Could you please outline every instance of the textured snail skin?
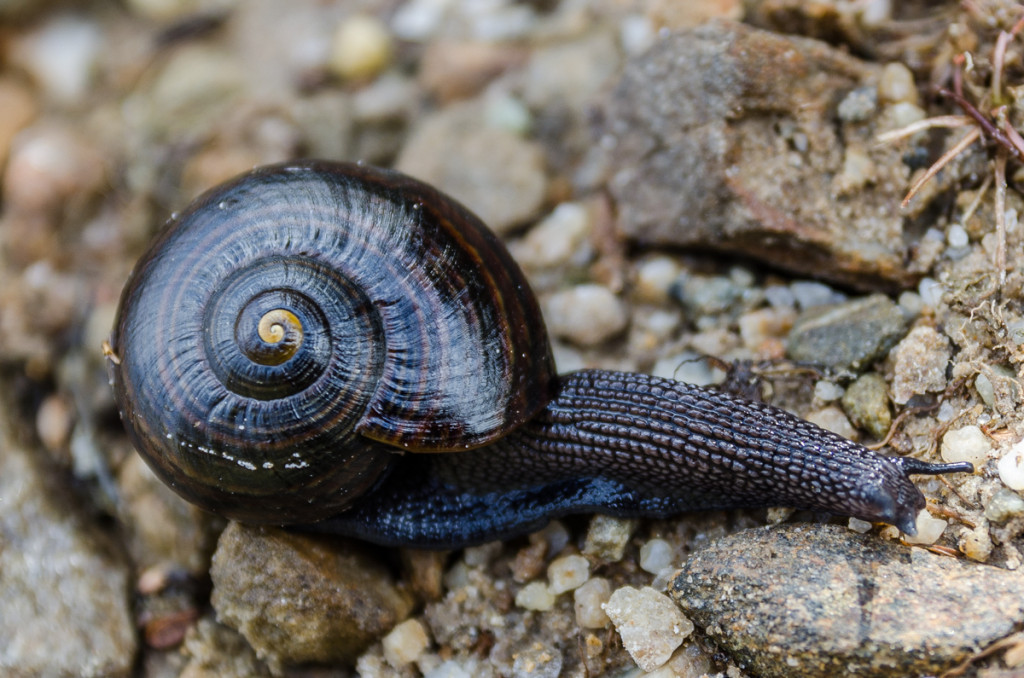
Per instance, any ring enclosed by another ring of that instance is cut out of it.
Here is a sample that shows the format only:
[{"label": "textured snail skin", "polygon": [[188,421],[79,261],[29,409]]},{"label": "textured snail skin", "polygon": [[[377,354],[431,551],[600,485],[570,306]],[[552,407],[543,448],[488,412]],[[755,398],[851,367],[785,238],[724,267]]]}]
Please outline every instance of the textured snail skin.
[{"label": "textured snail skin", "polygon": [[971,464],[930,464],[910,459],[885,457],[771,406],[648,375],[591,370],[556,377],[540,311],[521,271],[488,228],[456,201],[399,173],[354,165],[311,161],[261,168],[204,194],[163,231],[137,266],[123,294],[112,340],[112,378],[123,420],[134,444],[156,473],[182,496],[204,508],[241,521],[296,525],[392,545],[450,548],[524,533],[559,515],[588,512],[657,517],[698,509],[776,506],[821,510],[894,524],[910,535],[925,499],[907,475],[973,471]]}]

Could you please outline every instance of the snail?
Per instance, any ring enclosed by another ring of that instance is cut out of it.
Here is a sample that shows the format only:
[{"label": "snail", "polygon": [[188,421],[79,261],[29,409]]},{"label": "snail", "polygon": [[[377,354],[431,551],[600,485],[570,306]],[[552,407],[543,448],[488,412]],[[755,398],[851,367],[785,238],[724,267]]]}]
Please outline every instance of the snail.
[{"label": "snail", "polygon": [[520,534],[540,527],[553,517],[584,512],[660,517],[698,509],[777,506],[821,510],[895,525],[911,535],[925,498],[907,476],[974,471],[969,463],[938,464],[880,455],[772,406],[658,377],[594,369],[557,376],[540,310],[525,277],[497,237],[462,205],[429,186],[399,173],[353,164],[307,161],[259,168],[205,193],[165,228],[138,262],[121,298],[110,345],[112,380],[119,409],[132,443],[160,478],[190,503],[238,521],[302,526],[390,545],[451,548]]}]

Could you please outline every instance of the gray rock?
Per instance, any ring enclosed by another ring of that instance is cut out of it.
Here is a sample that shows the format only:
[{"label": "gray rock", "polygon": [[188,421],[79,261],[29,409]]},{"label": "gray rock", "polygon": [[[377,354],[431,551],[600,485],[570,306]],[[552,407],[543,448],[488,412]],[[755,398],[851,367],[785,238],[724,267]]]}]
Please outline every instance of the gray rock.
[{"label": "gray rock", "polygon": [[356,543],[292,533],[273,528],[249,527],[231,523],[221,536],[211,569],[211,578],[214,586],[211,601],[220,621],[240,631],[273,671],[278,671],[286,664],[309,663],[353,662],[369,644],[378,639],[409,614],[412,607],[411,597],[396,588],[386,569],[372,559]]},{"label": "gray rock", "polygon": [[806,677],[847,675],[898,676],[937,674],[1015,630],[1024,616],[1024,574],[980,565],[885,541],[872,534],[860,535],[838,526],[781,526],[742,531],[719,540],[690,558],[675,578],[669,593],[688,616],[748,670],[761,677]]},{"label": "gray rock", "polygon": [[[620,227],[626,235],[642,243],[712,248],[754,257],[797,272],[867,288],[909,286],[921,272],[907,264],[909,252],[903,238],[903,218],[891,207],[899,203],[905,180],[898,149],[874,144],[874,122],[839,121],[837,107],[850,92],[872,85],[877,68],[814,40],[770,33],[737,24],[714,22],[666,37],[641,56],[630,61],[605,105],[604,143],[613,173],[609,186],[618,206]],[[846,172],[854,155],[863,169],[852,183]]]},{"label": "gray rock", "polygon": [[28,450],[14,441],[7,418],[0,416],[0,601],[0,674],[7,676],[93,676],[116,677],[130,675],[138,646],[130,605],[131,585],[128,566],[103,536],[82,518],[81,511],[66,500],[71,491],[45,472],[40,451]]},{"label": "gray rock", "polygon": [[878,294],[831,306],[811,308],[799,316],[791,332],[786,352],[792,359],[837,368],[856,368],[864,366],[881,357],[905,334],[908,321],[899,306],[886,296]]}]

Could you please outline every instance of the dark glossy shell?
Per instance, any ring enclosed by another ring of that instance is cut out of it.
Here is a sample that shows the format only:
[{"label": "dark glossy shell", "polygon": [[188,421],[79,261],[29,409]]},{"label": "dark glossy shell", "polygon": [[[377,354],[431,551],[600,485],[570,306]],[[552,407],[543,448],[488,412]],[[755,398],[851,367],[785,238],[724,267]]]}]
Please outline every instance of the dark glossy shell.
[{"label": "dark glossy shell", "polygon": [[[335,514],[376,483],[394,455],[385,445],[422,452],[470,449],[494,440],[531,418],[549,399],[554,376],[544,324],[523,275],[494,235],[464,207],[428,186],[400,174],[355,165],[307,162],[258,169],[205,194],[169,225],[138,264],[123,295],[111,345],[121,362],[112,369],[121,415],[138,450],[159,475],[188,500],[230,517],[254,521],[307,522]],[[259,358],[267,349],[255,331],[260,316],[273,309],[285,309],[301,322],[304,337],[294,351],[275,361]]]}]

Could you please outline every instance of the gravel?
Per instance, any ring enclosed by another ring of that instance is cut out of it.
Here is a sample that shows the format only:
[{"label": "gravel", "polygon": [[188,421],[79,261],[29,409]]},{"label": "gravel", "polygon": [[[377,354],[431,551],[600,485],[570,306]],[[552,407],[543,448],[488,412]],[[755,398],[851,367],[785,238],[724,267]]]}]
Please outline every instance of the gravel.
[{"label": "gravel", "polygon": [[[920,634],[951,628],[929,611],[953,599],[971,614],[984,606],[992,628],[973,636],[972,616],[952,626],[976,650],[1006,634],[1021,592],[1005,584],[1024,564],[1023,408],[1020,378],[1024,283],[1024,200],[1012,187],[1006,194],[1008,271],[1003,283],[993,272],[995,204],[981,185],[991,174],[992,147],[976,144],[931,179],[905,211],[898,207],[910,180],[962,134],[937,129],[886,145],[877,135],[927,117],[961,112],[949,101],[921,94],[958,49],[971,45],[974,67],[963,72],[967,94],[991,89],[991,52],[999,29],[1009,30],[1007,2],[920,4],[895,12],[888,2],[534,3],[421,0],[359,3],[261,0],[147,0],[77,4],[0,0],[5,68],[0,73],[0,423],[0,674],[25,675],[245,676],[303,672],[415,677],[634,675],[640,671],[602,609],[614,590],[665,590],[676,565],[695,568],[729,544],[730,534],[771,521],[828,537],[826,517],[791,511],[702,512],[665,520],[568,517],[529,537],[448,554],[382,550],[292,533],[252,534],[185,504],[142,464],[118,424],[101,349],[131,265],[168,216],[215,183],[259,164],[303,155],[402,167],[456,194],[502,234],[542,298],[562,369],[639,369],[702,384],[733,383],[805,417],[824,414],[850,436],[889,437],[884,453],[977,461],[979,473],[915,479],[937,513],[919,518],[920,537],[938,552],[957,555],[954,575],[939,577],[924,549],[899,546],[894,530],[849,521],[863,537],[843,553],[875,564],[839,581],[867,582],[876,599],[887,567],[930,597],[901,618],[922,620]],[[702,623],[651,676],[750,675],[757,672],[714,626]],[[804,541],[786,541],[747,573],[756,582],[780,559],[798,583],[818,556]],[[894,632],[891,650],[895,663],[918,661],[917,646]],[[792,600],[778,592],[750,622],[756,630]],[[977,662],[988,672],[1012,665],[1010,651]],[[1004,79],[1011,111],[1019,82],[1011,68]],[[217,548],[213,587],[219,624],[210,605],[211,556]],[[741,547],[757,554],[759,540],[742,531]],[[551,309],[548,301],[567,292],[569,309]],[[831,550],[820,570],[844,560]],[[843,671],[861,660],[838,654]],[[835,649],[818,635],[815,653]],[[735,591],[748,585],[736,565]],[[579,292],[597,286],[597,303]]]}]

